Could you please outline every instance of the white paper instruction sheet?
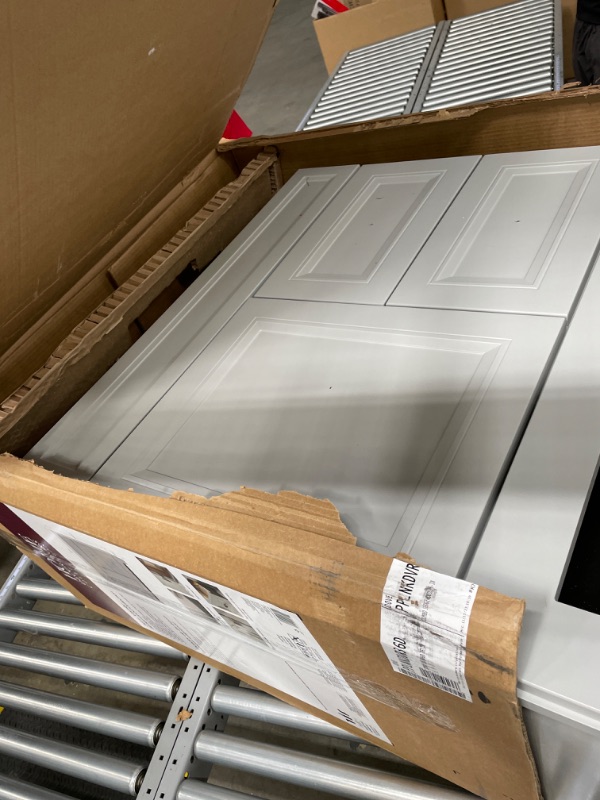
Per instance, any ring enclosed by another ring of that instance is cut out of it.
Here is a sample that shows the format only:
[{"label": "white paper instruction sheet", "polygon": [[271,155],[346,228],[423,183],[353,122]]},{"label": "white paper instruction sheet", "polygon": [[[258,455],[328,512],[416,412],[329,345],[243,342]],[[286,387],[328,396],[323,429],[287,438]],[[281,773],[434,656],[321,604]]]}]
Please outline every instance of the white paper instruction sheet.
[{"label": "white paper instruction sheet", "polygon": [[388,743],[388,738],[297,614],[158,561],[13,508],[14,512],[36,535],[20,537],[86,595],[84,587],[97,589],[111,601],[108,611],[117,607],[119,615],[151,631],[271,686]]}]

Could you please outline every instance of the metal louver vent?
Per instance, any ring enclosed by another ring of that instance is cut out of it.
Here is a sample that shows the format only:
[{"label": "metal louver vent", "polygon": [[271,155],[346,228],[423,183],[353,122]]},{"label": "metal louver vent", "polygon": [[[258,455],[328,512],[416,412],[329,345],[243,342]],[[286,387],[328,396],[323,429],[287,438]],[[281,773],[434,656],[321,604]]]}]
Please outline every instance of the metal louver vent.
[{"label": "metal louver vent", "polygon": [[480,101],[528,95],[551,90],[559,87],[562,78],[558,53],[562,46],[560,18],[560,4],[552,0],[523,0],[523,1],[453,21],[447,28],[446,35],[428,85],[420,93],[418,110],[431,110],[467,104]]},{"label": "metal louver vent", "polygon": [[410,111],[423,76],[432,44],[439,34],[434,25],[417,31],[349,52],[333,74],[300,125],[298,130],[309,130],[342,123],[347,123],[403,114]]}]

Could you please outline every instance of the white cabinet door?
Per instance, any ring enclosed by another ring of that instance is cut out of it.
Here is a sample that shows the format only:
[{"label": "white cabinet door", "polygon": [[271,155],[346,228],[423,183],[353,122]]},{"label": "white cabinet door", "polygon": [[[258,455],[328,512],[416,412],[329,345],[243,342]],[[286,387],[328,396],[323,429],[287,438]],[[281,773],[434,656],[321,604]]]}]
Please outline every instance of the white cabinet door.
[{"label": "white cabinet door", "polygon": [[600,172],[598,168],[600,146],[511,154],[485,156],[460,194],[389,299],[390,305],[399,305],[568,316],[595,255],[600,237]]},{"label": "white cabinet door", "polygon": [[427,565],[451,573],[459,570],[497,485],[564,322],[551,318],[249,299],[95,476],[98,482],[167,494],[176,488],[203,494],[238,489],[240,484],[272,491],[291,489],[334,501],[339,507],[344,520],[363,545],[392,555],[406,549]]},{"label": "white cabinet door", "polygon": [[479,156],[362,166],[336,198],[324,211],[256,294],[261,297],[347,302],[383,305],[478,162]]},{"label": "white cabinet door", "polygon": [[348,166],[299,170],[159,320],[32,450],[31,456],[46,466],[80,478],[91,476],[162,396],[237,310],[253,293],[359,167]]}]

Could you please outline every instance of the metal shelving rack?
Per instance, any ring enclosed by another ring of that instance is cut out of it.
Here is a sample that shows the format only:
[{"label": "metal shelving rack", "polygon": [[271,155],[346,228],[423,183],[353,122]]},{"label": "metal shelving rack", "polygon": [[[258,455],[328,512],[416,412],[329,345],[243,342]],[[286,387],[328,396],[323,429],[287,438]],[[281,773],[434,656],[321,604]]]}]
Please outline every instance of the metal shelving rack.
[{"label": "metal shelving rack", "polygon": [[[28,558],[22,557],[0,591],[0,664],[107,689],[115,693],[110,707],[13,684],[0,679],[0,705],[48,720],[149,748],[148,761],[126,759],[5,726],[0,713],[0,754],[92,783],[108,791],[145,800],[245,800],[249,795],[207,783],[213,764],[348,798],[370,800],[457,800],[471,796],[452,788],[401,774],[410,764],[385,756],[398,774],[231,735],[226,730],[228,716],[264,723],[294,732],[332,737],[360,749],[361,739],[256,690],[243,688],[234,679],[160,642],[116,624],[32,610],[37,600],[78,605],[78,601],[65,589],[47,578]],[[104,661],[78,657],[12,643],[19,630],[140,653],[148,657],[145,667],[130,668]],[[0,800],[74,800],[65,795],[0,774]],[[164,719],[127,710],[128,695],[166,702]],[[169,674],[151,669],[155,657],[171,659],[173,668]]]}]

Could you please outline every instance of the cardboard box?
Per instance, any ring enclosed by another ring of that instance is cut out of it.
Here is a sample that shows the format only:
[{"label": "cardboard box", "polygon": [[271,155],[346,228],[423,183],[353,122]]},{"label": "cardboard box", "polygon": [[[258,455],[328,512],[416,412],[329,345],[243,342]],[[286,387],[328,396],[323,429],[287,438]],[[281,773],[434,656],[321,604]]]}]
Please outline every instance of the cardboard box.
[{"label": "cardboard box", "polygon": [[7,455],[0,457],[0,532],[96,612],[168,643],[453,782],[489,800],[539,800],[540,790],[516,695],[517,645],[525,603],[415,565],[409,557],[395,559],[358,547],[332,504],[287,491],[274,495],[245,489],[210,499],[177,492],[170,500],[120,491],[61,477]]},{"label": "cardboard box", "polygon": [[332,74],[345,52],[435,24],[445,18],[444,8],[442,0],[374,0],[369,3],[313,23],[327,70]]},{"label": "cardboard box", "polygon": [[446,11],[447,19],[451,20],[466,16],[479,13],[503,6],[508,5],[507,0],[444,0],[444,3]]},{"label": "cardboard box", "polygon": [[[273,0],[223,0],[217,4],[180,0],[167,4],[149,0],[106,0],[101,6],[68,0],[47,3],[25,0],[3,3],[0,45],[2,69],[0,132],[0,240],[2,244],[2,279],[0,297],[0,394],[2,400],[40,366],[70,330],[115,288],[106,272],[128,233],[150,225],[147,215],[205,159],[201,181],[194,181],[193,213],[238,172],[213,152],[252,65],[272,14]],[[178,221],[163,242],[181,226]],[[156,241],[142,261],[161,243]]]}]

